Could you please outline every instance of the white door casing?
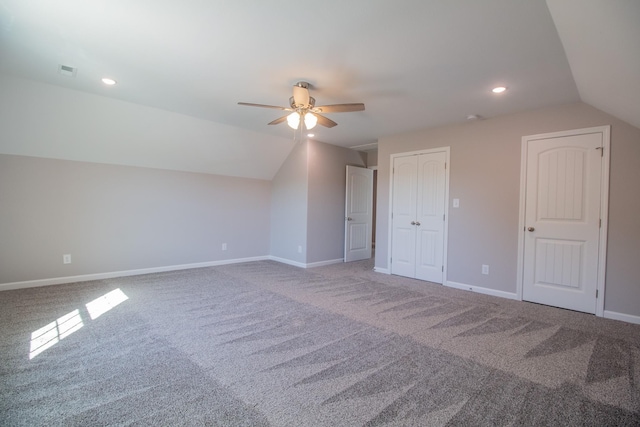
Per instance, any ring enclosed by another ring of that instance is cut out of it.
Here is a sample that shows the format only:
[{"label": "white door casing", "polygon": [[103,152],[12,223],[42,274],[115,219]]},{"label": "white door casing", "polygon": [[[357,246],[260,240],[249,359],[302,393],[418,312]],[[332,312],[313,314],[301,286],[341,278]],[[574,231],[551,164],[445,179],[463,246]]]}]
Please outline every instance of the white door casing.
[{"label": "white door casing", "polygon": [[446,217],[448,190],[447,165],[449,152],[447,148],[392,156],[391,236],[390,259],[390,273],[444,284],[446,256]]},{"label": "white door casing", "polygon": [[604,286],[608,193],[609,127],[601,127],[558,133],[523,137],[523,164],[521,196],[521,214],[519,275],[522,279],[520,296],[524,300],[601,315],[604,308]]},{"label": "white door casing", "polygon": [[344,262],[347,262],[371,258],[373,203],[373,170],[349,165],[346,168],[345,215],[345,239]]}]

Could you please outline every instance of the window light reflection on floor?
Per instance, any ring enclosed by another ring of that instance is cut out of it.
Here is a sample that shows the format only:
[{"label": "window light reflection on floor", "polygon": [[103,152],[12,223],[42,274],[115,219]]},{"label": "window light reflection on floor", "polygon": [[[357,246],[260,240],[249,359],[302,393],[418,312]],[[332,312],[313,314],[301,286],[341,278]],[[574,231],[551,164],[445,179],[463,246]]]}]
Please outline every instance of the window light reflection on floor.
[{"label": "window light reflection on floor", "polygon": [[92,320],[96,319],[103,314],[129,298],[118,288],[86,304],[86,307]]},{"label": "window light reflection on floor", "polygon": [[36,356],[79,329],[84,325],[78,309],[77,309],[59,318],[55,321],[35,331],[31,335],[31,340],[29,358],[32,359]]},{"label": "window light reflection on floor", "polygon": [[[41,328],[31,333],[31,337],[29,357],[30,360],[46,350],[50,348],[63,339],[84,326],[80,311],[76,309]],[[85,305],[91,319],[94,320],[100,316],[128,299],[128,297],[118,288],[90,302]]]}]

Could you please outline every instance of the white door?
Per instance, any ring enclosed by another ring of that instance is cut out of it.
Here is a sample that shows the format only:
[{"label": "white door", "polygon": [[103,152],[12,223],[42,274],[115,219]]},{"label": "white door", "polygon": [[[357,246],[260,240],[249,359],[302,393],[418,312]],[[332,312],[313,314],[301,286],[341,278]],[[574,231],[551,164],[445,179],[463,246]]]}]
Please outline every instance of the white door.
[{"label": "white door", "polygon": [[416,217],[417,185],[417,174],[418,156],[395,157],[393,165],[392,214],[391,273],[402,276],[415,277],[416,243],[416,229],[415,225]]},{"label": "white door", "polygon": [[443,283],[446,192],[446,167],[447,153],[443,151],[409,156],[396,157],[393,163],[391,273],[438,283]]},{"label": "white door", "polygon": [[526,155],[526,176],[524,234],[523,285],[523,299],[529,301],[591,313],[596,312],[600,246],[601,201],[603,169],[603,132],[591,133],[527,140]]},{"label": "white door", "polygon": [[418,159],[418,173],[416,211],[416,230],[417,234],[416,249],[416,278],[437,283],[443,283],[443,265],[445,206],[445,175],[446,153],[441,151],[436,153],[420,155]]},{"label": "white door", "polygon": [[345,250],[344,261],[347,262],[371,258],[372,229],[373,195],[373,170],[354,166],[346,166],[346,173],[345,225]]}]

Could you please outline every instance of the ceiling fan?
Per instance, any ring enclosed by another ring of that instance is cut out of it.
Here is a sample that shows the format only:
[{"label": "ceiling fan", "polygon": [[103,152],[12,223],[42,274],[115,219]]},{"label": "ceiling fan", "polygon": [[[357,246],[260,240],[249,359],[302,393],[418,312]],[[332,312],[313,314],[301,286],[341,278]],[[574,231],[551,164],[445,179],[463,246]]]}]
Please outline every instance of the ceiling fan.
[{"label": "ceiling fan", "polygon": [[302,121],[307,129],[311,129],[318,124],[330,128],[338,124],[320,113],[332,113],[345,112],[364,111],[365,107],[363,103],[350,103],[315,106],[315,99],[309,95],[309,83],[300,80],[293,87],[293,96],[289,98],[290,107],[284,107],[252,103],[238,102],[239,105],[276,109],[291,112],[291,113],[274,120],[267,124],[271,125],[275,125],[286,121],[291,128],[298,129]]}]

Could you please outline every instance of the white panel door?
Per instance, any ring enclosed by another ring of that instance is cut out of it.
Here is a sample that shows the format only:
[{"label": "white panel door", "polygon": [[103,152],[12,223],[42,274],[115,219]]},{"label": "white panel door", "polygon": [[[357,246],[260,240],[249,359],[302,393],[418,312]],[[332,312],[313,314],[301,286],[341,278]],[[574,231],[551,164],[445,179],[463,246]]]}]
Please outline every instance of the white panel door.
[{"label": "white panel door", "polygon": [[418,156],[418,173],[416,211],[416,278],[437,283],[443,283],[444,216],[445,212],[445,175],[446,153],[442,152],[427,154]]},{"label": "white panel door", "polygon": [[392,211],[391,273],[443,284],[444,244],[446,181],[446,151],[399,157],[395,157],[393,166]]},{"label": "white panel door", "polygon": [[588,134],[566,136],[528,141],[527,149],[523,281],[523,299],[530,301],[591,313],[596,311],[596,292],[598,280],[601,192],[603,165],[603,133],[586,133]]},{"label": "white panel door", "polygon": [[345,225],[345,250],[344,261],[347,262],[371,258],[373,203],[373,170],[354,166],[346,166],[346,173]]},{"label": "white panel door", "polygon": [[391,273],[409,277],[415,277],[416,243],[416,229],[415,225],[416,215],[417,185],[417,174],[418,156],[395,157],[393,167],[392,234]]}]

